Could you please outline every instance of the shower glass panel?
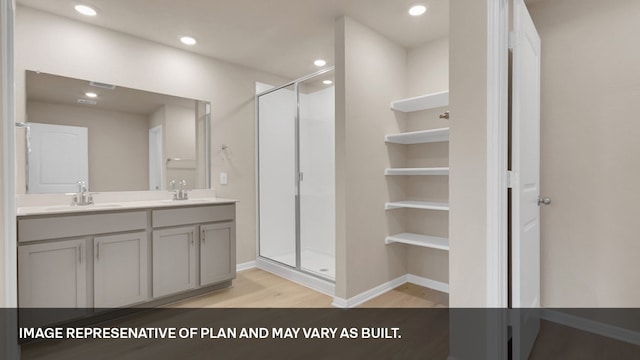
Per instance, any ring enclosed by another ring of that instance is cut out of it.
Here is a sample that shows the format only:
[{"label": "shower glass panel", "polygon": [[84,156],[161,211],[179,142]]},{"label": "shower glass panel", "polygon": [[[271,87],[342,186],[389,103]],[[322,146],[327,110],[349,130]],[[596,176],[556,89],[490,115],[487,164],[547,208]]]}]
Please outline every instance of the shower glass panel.
[{"label": "shower glass panel", "polygon": [[335,280],[335,233],[334,118],[334,102],[333,69],[327,69],[292,82],[285,86],[260,93],[257,97],[258,148],[259,256],[291,267],[301,272],[328,280]]},{"label": "shower glass panel", "polygon": [[259,255],[296,268],[296,244],[297,234],[296,219],[297,215],[296,202],[297,187],[296,128],[296,94],[292,85],[258,97],[258,137],[259,157],[258,161],[259,181]]},{"label": "shower glass panel", "polygon": [[313,274],[331,279],[335,278],[335,210],[334,151],[334,100],[333,71],[304,81],[299,84],[299,168],[301,173],[299,185],[300,231],[300,266],[302,270]]}]

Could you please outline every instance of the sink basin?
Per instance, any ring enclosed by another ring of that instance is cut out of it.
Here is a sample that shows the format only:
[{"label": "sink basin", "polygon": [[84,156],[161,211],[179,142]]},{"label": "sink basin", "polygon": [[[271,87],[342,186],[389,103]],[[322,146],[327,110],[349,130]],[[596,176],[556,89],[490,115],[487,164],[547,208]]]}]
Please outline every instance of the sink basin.
[{"label": "sink basin", "polygon": [[70,210],[71,208],[71,206],[67,206],[69,205],[65,206],[57,206],[45,208],[46,211],[59,211]]},{"label": "sink basin", "polygon": [[93,209],[99,209],[118,208],[123,206],[119,204],[91,204],[93,205],[71,206],[72,205],[54,206],[45,208],[45,211],[68,211],[72,210]]},{"label": "sink basin", "polygon": [[210,199],[206,199],[200,198],[199,199],[195,199],[179,200],[162,200],[159,202],[164,203],[177,203],[175,204],[188,203],[201,202],[210,201]]},{"label": "sink basin", "polygon": [[94,204],[92,205],[88,205],[89,208],[118,208],[123,206],[120,204]]}]

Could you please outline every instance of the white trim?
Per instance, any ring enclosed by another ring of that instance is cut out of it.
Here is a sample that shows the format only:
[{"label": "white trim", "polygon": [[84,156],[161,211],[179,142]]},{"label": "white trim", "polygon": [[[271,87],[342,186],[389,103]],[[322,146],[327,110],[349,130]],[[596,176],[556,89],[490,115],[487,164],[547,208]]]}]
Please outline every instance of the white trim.
[{"label": "white trim", "polygon": [[548,321],[603,336],[635,345],[640,346],[640,332],[635,331],[604,323],[565,313],[560,311],[547,309],[541,309],[541,318]]},{"label": "white trim", "polygon": [[255,260],[254,261],[244,262],[246,263],[241,263],[236,265],[236,272],[239,272],[251,269],[257,267],[257,264]]},{"label": "white trim", "polygon": [[[508,199],[507,195],[508,183],[507,173],[508,167],[508,53],[509,13],[509,0],[487,1],[487,168],[487,203],[486,234],[487,244],[486,267],[486,308],[508,308]],[[501,360],[509,358],[508,352],[506,317],[497,320],[492,317],[487,324],[486,351],[486,358]]]},{"label": "white trim", "polygon": [[439,291],[445,293],[449,294],[449,286],[447,283],[441,282],[423,277],[411,274],[407,274],[407,282],[424,287]]},{"label": "white trim", "polygon": [[[17,264],[15,186],[15,147],[14,143],[15,129],[15,97],[14,78],[15,74],[14,57],[14,36],[15,0],[1,0],[0,5],[0,21],[1,31],[0,45],[2,49],[1,69],[2,73],[2,93],[3,161],[3,214],[4,230],[2,235],[4,239],[4,280],[4,294],[3,305],[8,308],[17,308]],[[3,328],[0,332],[6,332],[4,338],[5,344],[2,356],[10,359],[19,358],[20,350],[16,338],[7,334],[14,334],[17,327],[17,320],[12,316],[7,316],[5,324],[0,324]]]},{"label": "white trim", "polygon": [[406,274],[397,278],[365,291],[353,297],[346,299],[338,297],[334,297],[332,305],[339,308],[352,308],[383,294],[393,289],[406,283],[410,283],[447,293],[449,292],[449,288],[448,284],[411,274]]},{"label": "white trim", "polygon": [[507,228],[507,186],[508,123],[508,0],[501,0],[488,2],[488,33],[487,116],[487,260],[487,292],[486,307],[506,308],[508,304],[508,290],[507,277],[508,273]]},{"label": "white trim", "polygon": [[299,271],[293,268],[287,267],[259,257],[256,261],[256,267],[263,270],[274,274],[281,277],[317,291],[330,296],[334,296],[335,292],[335,285],[334,283]]},{"label": "white trim", "polygon": [[406,274],[397,278],[387,282],[365,291],[355,296],[348,299],[341,298],[335,297],[332,305],[336,307],[346,308],[350,308],[355,307],[361,304],[393,289],[407,282]]}]

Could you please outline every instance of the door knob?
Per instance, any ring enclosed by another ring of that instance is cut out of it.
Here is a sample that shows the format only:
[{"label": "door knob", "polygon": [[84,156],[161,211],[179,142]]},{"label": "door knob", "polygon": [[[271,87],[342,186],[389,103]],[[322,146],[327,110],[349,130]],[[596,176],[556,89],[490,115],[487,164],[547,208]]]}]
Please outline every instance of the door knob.
[{"label": "door knob", "polygon": [[548,205],[552,202],[550,198],[544,198],[539,196],[538,199],[538,205]]}]

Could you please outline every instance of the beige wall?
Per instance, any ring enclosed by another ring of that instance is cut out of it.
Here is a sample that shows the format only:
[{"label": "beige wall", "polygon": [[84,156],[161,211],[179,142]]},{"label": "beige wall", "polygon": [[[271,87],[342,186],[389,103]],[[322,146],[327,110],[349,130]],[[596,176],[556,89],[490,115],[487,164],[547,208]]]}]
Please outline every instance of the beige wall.
[{"label": "beige wall", "polygon": [[[88,79],[177,96],[210,101],[212,105],[212,153],[214,186],[219,196],[239,199],[237,210],[237,263],[255,260],[255,191],[254,160],[255,143],[254,132],[254,109],[255,81],[267,83],[283,83],[285,79],[140,39],[19,6],[16,16],[16,75],[17,109],[23,113],[25,106],[25,70],[29,69],[76,78]],[[231,158],[222,160],[219,150],[222,143],[227,144],[232,151]],[[229,184],[224,187],[217,184],[218,175],[221,170],[228,173]]]},{"label": "beige wall", "polygon": [[449,228],[450,249],[449,254],[450,307],[482,307],[486,305],[487,268],[486,259],[487,248],[486,229],[486,203],[487,175],[486,171],[487,77],[487,16],[487,2],[475,0],[458,0],[450,2],[450,106],[451,110],[449,160],[451,168],[449,182],[450,199]]},{"label": "beige wall", "polygon": [[640,237],[637,232],[640,174],[640,144],[638,140],[640,105],[640,49],[637,45],[640,32],[640,2],[636,0],[548,0],[530,5],[530,12],[542,39],[541,158],[541,193],[553,199],[553,204],[542,209],[541,228],[541,258],[542,305],[548,307],[640,307],[640,284],[635,278],[640,271]]},{"label": "beige wall", "polygon": [[339,20],[336,29],[337,46],[336,51],[336,158],[336,226],[337,230],[336,249],[337,256],[336,297],[348,298],[405,274],[406,270],[406,253],[403,245],[384,245],[384,237],[399,226],[397,217],[385,214],[384,205],[389,199],[390,192],[397,191],[398,186],[384,178],[384,169],[390,166],[390,155],[384,143],[384,134],[398,132],[399,126],[389,106],[391,100],[403,98],[405,93],[406,53],[404,49],[368,28],[347,17]]},{"label": "beige wall", "polygon": [[[90,191],[109,191],[148,190],[148,117],[135,114],[103,110],[89,109],[82,107],[31,101],[27,105],[27,110],[29,122],[74,126],[79,126],[88,128],[89,179]],[[17,185],[17,190],[20,194],[25,192],[24,177],[22,183]],[[24,153],[24,147],[17,148],[17,153]],[[24,158],[23,154],[16,154],[18,158]],[[16,167],[23,170],[23,166]]]},{"label": "beige wall", "polygon": [[407,97],[411,97],[431,93],[445,91],[449,89],[449,37],[444,37],[429,42],[417,47],[409,49],[407,53]]}]

